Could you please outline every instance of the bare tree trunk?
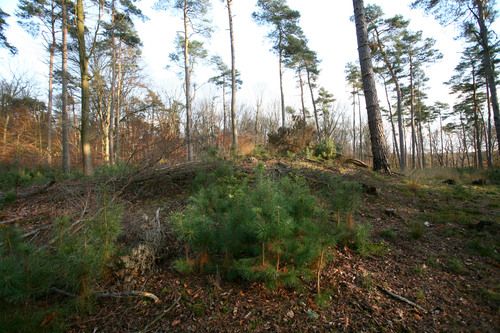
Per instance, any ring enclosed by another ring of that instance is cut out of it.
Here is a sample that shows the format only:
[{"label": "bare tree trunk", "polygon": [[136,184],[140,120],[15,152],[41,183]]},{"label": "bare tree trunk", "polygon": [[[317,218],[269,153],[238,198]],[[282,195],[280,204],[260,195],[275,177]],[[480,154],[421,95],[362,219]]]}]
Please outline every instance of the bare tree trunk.
[{"label": "bare tree trunk", "polygon": [[191,132],[192,113],[191,106],[191,96],[190,92],[191,86],[191,74],[190,70],[189,47],[189,42],[188,25],[189,21],[188,12],[188,0],[184,0],[183,12],[184,30],[184,60],[185,82],[185,91],[186,113],[186,130],[187,158],[188,162],[193,160],[193,154]]},{"label": "bare tree trunk", "polygon": [[312,85],[311,78],[311,74],[308,68],[306,68],[307,79],[312,102],[315,120],[317,133],[318,133],[318,138],[321,139],[321,131],[319,126],[319,122],[317,108]]},{"label": "bare tree trunk", "polygon": [[66,0],[62,0],[62,74],[62,107],[61,111],[62,115],[62,168],[64,173],[69,173],[71,164],[70,159],[70,147],[69,143],[70,129],[70,123],[68,115],[68,61],[67,38],[67,34],[68,30],[67,25],[67,13]]},{"label": "bare tree trunk", "polygon": [[[422,124],[423,119],[422,118],[421,108],[420,107],[421,103],[418,103],[418,105],[415,105],[416,111],[418,118],[418,122],[417,126],[419,138],[420,156],[420,164],[422,169],[426,168],[425,152],[424,145],[423,133]],[[417,96],[416,96],[419,102],[420,102],[420,98],[419,91],[417,91]]]},{"label": "bare tree trunk", "polygon": [[[462,114],[460,114],[460,123],[462,131],[462,140],[465,158],[467,159],[468,165],[469,167],[470,165],[470,159],[467,144],[467,138],[466,134],[465,125],[463,121]],[[463,167],[463,162],[462,165]]]},{"label": "bare tree trunk", "polygon": [[233,21],[232,10],[231,5],[233,0],[227,0],[227,4],[229,24],[230,37],[231,53],[231,88],[232,92],[231,99],[231,114],[232,136],[232,149],[233,153],[238,153],[238,137],[236,117],[236,94],[237,90],[236,73],[235,51],[234,40],[234,34]]},{"label": "bare tree trunk", "polygon": [[473,91],[474,117],[475,139],[476,163],[478,168],[482,168],[483,164],[482,155],[481,130],[480,130],[478,114],[480,112],[477,98],[476,75],[476,71],[475,67],[473,63],[471,63],[472,67]]},{"label": "bare tree trunk", "polygon": [[[440,133],[441,151],[441,156],[444,161],[444,147],[443,132],[443,128],[442,119],[441,110],[439,114],[440,126]],[[445,165],[448,166],[448,164]]]},{"label": "bare tree trunk", "polygon": [[8,127],[10,119],[10,115],[8,114],[7,113],[4,125],[3,140],[3,152],[4,158],[6,158],[7,150],[7,143],[8,131]]},{"label": "bare tree trunk", "polygon": [[429,121],[427,123],[428,136],[429,140],[429,147],[430,163],[430,167],[432,168],[434,164],[433,157],[433,151],[432,140],[431,125]]},{"label": "bare tree trunk", "polygon": [[359,157],[362,161],[363,159],[363,132],[361,104],[360,99],[360,95],[358,90],[358,96],[357,94],[358,100],[358,106],[359,126]]},{"label": "bare tree trunk", "polygon": [[413,64],[411,55],[411,53],[409,57],[410,65],[410,115],[411,133],[411,137],[412,159],[412,169],[416,169],[416,140],[415,125],[414,120],[415,122],[414,113],[414,97],[413,74]]},{"label": "bare tree trunk", "polygon": [[282,123],[282,127],[285,128],[286,119],[285,106],[284,94],[283,85],[283,78],[282,59],[283,55],[282,44],[282,36],[280,32],[278,48],[279,50],[279,73],[280,89],[281,105]]},{"label": "bare tree trunk", "polygon": [[222,94],[223,114],[223,136],[222,141],[223,149],[225,152],[226,146],[226,142],[227,124],[227,114],[226,105],[225,94],[226,96],[225,87],[226,83],[225,82],[225,78],[223,78],[222,90]]},{"label": "bare tree trunk", "polygon": [[109,113],[108,140],[109,164],[112,165],[115,163],[114,140],[114,129],[116,101],[116,83],[117,73],[116,62],[117,62],[115,34],[115,0],[112,0],[111,5],[111,16],[112,14],[111,23],[111,49],[112,60],[111,68],[112,72],[111,93],[111,108]]},{"label": "bare tree trunk", "polygon": [[114,158],[114,163],[119,162],[121,157],[121,143],[120,128],[121,106],[122,91],[123,81],[122,64],[121,57],[121,41],[118,46],[116,55],[117,61],[117,70],[116,72],[118,85],[116,88],[115,97],[114,124],[114,130],[112,136],[114,140],[113,146]]},{"label": "bare tree trunk", "polygon": [[356,146],[357,142],[356,137],[356,92],[357,94],[354,84],[353,87],[352,95],[353,101],[353,157],[356,158]]},{"label": "bare tree trunk", "polygon": [[488,119],[487,138],[486,140],[488,148],[487,149],[487,153],[488,166],[489,168],[493,167],[493,144],[492,131],[491,106],[489,92],[489,84],[490,83],[486,82],[486,92]]},{"label": "bare tree trunk", "polygon": [[392,132],[394,144],[395,149],[398,162],[401,161],[399,148],[398,145],[395,128],[393,117],[392,108],[388,94],[387,83],[384,76],[383,79],[386,99],[387,101],[389,114]]},{"label": "bare tree trunk", "polygon": [[[299,69],[298,72],[299,83],[300,89],[301,106],[302,110],[302,116],[304,124],[305,125],[307,120],[306,113],[304,97],[304,89],[303,85],[304,85],[302,77],[302,69]],[[305,127],[304,130],[305,132]]]},{"label": "bare tree trunk", "polygon": [[88,69],[88,58],[85,43],[85,20],[83,0],[77,0],[76,8],[77,16],[77,34],[79,53],[79,60],[81,79],[81,146],[83,170],[85,175],[92,175],[93,171],[92,164],[90,137],[90,110],[89,99],[90,95]]},{"label": "bare tree trunk", "polygon": [[370,135],[373,158],[373,170],[389,173],[391,172],[386,150],[386,143],[382,124],[382,120],[379,107],[370,49],[368,44],[367,27],[364,11],[364,5],[363,0],[353,0],[354,14],[356,25],[356,30],[358,45],[358,50],[361,68],[368,118],[368,123],[370,131]]},{"label": "bare tree trunk", "polygon": [[54,0],[51,0],[51,44],[49,48],[49,89],[48,94],[47,117],[47,161],[50,166],[52,163],[52,122],[53,100],[53,76],[54,60],[56,45],[56,38],[55,23],[56,19],[55,14],[55,4]]},{"label": "bare tree trunk", "polygon": [[482,58],[486,77],[488,84],[493,112],[496,131],[497,141],[499,144],[498,152],[500,156],[500,113],[497,92],[497,88],[495,76],[495,65],[492,58],[491,49],[489,45],[488,34],[488,30],[485,23],[485,16],[483,0],[474,0],[478,9],[478,13],[476,17],[480,28],[481,43],[483,48]]},{"label": "bare tree trunk", "polygon": [[392,79],[395,85],[397,97],[397,106],[398,126],[400,146],[400,168],[403,172],[406,168],[406,147],[404,134],[403,130],[402,107],[402,94],[400,85],[399,80],[396,74],[392,64],[389,60],[381,42],[379,33],[377,29],[375,29],[375,34],[377,41],[377,45],[381,53],[384,62],[388,69]]}]

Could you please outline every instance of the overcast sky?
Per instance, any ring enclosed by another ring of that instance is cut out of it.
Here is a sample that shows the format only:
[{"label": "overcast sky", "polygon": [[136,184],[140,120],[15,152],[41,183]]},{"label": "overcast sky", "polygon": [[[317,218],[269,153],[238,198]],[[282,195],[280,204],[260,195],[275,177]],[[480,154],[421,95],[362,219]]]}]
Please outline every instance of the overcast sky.
[{"label": "overcast sky", "polygon": [[[309,47],[317,52],[321,61],[320,85],[333,92],[340,104],[346,105],[350,103],[348,89],[345,82],[344,68],[346,63],[357,59],[357,49],[354,23],[349,20],[353,10],[351,0],[336,1],[328,0],[288,0],[288,6],[301,12],[300,24],[309,40]],[[279,89],[277,57],[270,51],[271,43],[266,37],[269,27],[257,25],[250,16],[255,9],[256,0],[234,0],[234,24],[236,39],[236,55],[237,67],[241,74],[243,84],[238,102],[253,105],[257,96],[262,95],[267,102],[277,99]],[[179,69],[170,65],[168,54],[174,50],[174,40],[176,33],[183,28],[179,13],[174,10],[166,11],[157,11],[152,8],[156,0],[141,0],[138,5],[149,19],[143,22],[137,21],[136,26],[143,43],[143,65],[149,81],[156,89],[178,94],[182,94],[182,80],[176,73]],[[460,55],[461,49],[461,42],[454,39],[456,32],[453,26],[442,27],[431,17],[418,10],[411,10],[409,6],[410,0],[378,0],[364,2],[378,4],[389,17],[398,13],[411,20],[410,29],[415,30],[422,30],[425,37],[434,37],[437,41],[436,47],[445,55],[443,59],[430,67],[427,72],[430,79],[429,97],[431,101],[437,100],[450,101],[447,87],[442,84],[449,79]],[[6,50],[0,50],[0,75],[8,76],[11,71],[28,73],[34,80],[38,81],[43,92],[46,86],[47,67],[46,62],[47,55],[39,39],[33,39],[18,26],[13,16],[8,19],[10,26],[7,31],[8,40],[19,49],[19,54],[12,58]],[[220,55],[228,64],[230,58],[229,37],[226,10],[221,0],[212,0],[213,5],[210,13],[215,31],[210,39],[205,41],[205,45],[211,55]],[[299,92],[292,72],[290,70],[285,77],[286,86],[285,97],[287,105],[299,106]],[[197,69],[196,81],[199,86],[204,84],[213,73],[209,64],[200,64]],[[17,4],[16,0],[0,0],[0,7],[12,15]],[[206,84],[197,96],[216,94],[216,89]]]}]

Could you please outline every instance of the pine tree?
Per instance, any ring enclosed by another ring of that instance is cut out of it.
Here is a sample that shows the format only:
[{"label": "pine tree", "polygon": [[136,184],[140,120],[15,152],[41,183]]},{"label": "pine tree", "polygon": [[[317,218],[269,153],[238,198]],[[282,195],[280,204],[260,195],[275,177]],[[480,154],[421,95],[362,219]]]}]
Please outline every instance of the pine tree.
[{"label": "pine tree", "polygon": [[[232,88],[232,70],[225,64],[220,56],[212,56],[211,61],[215,67],[217,75],[210,78],[209,81],[221,89],[222,95],[223,119],[223,147],[225,147],[225,140],[227,125],[226,98],[226,93],[227,89]],[[236,78],[237,88],[239,88],[242,84],[239,71],[236,71]],[[236,126],[236,124],[233,125]]]},{"label": "pine tree", "polygon": [[5,29],[8,25],[6,21],[6,18],[10,16],[10,15],[6,13],[0,8],[0,47],[4,47],[6,48],[13,54],[17,53],[17,49],[11,44],[7,41],[7,39],[5,35]]},{"label": "pine tree", "polygon": [[[175,0],[173,5],[174,9],[182,12],[183,24],[182,36],[178,36],[176,43],[177,53],[172,53],[170,56],[173,61],[180,61],[181,58],[183,63],[186,118],[185,129],[186,133],[187,161],[193,160],[192,129],[192,79],[193,65],[196,59],[202,57],[206,57],[206,52],[202,52],[202,42],[196,40],[192,41],[191,37],[194,32],[208,37],[211,32],[206,16],[210,7],[210,2],[207,0]],[[182,54],[179,54],[179,43],[181,43]]]},{"label": "pine tree", "polygon": [[474,129],[474,134],[475,166],[481,168],[483,164],[482,151],[482,127],[483,129],[481,107],[486,102],[484,93],[479,90],[480,87],[486,85],[479,73],[481,64],[480,54],[476,46],[473,45],[466,48],[463,53],[459,63],[455,68],[455,74],[448,83],[452,93],[456,95],[459,99],[458,103],[453,108],[460,113],[467,128],[470,124]]},{"label": "pine tree", "polygon": [[[491,100],[497,137],[497,141],[500,142],[500,112],[497,91],[497,79],[495,66],[495,62],[497,50],[493,47],[491,42],[492,30],[492,24],[496,18],[496,12],[495,7],[496,1],[492,0],[458,0],[454,1],[440,0],[414,0],[412,6],[416,8],[424,8],[426,11],[434,14],[442,24],[457,23],[462,26],[474,25],[475,37],[481,48],[481,59],[484,70],[484,76],[487,82],[487,87]],[[498,152],[500,155],[500,144]]]},{"label": "pine tree", "polygon": [[365,97],[368,117],[368,121],[370,132],[371,145],[373,157],[373,170],[389,173],[391,172],[386,149],[386,142],[383,129],[374,76],[370,49],[369,46],[367,24],[364,11],[365,9],[363,0],[353,0],[354,13],[354,17],[356,25],[356,30],[359,56],[363,81],[363,86]]},{"label": "pine tree", "polygon": [[285,127],[286,113],[284,92],[283,89],[283,68],[286,46],[290,36],[302,35],[302,31],[298,23],[301,14],[297,11],[292,9],[286,4],[286,0],[258,0],[257,5],[261,11],[252,13],[253,18],[260,24],[267,24],[272,26],[272,31],[267,35],[273,41],[273,50],[278,54],[279,66],[280,89],[281,105],[281,124],[283,128]]},{"label": "pine tree", "polygon": [[86,34],[84,5],[82,0],[77,0],[76,5],[76,35],[78,43],[80,73],[81,105],[81,126],[80,130],[82,159],[83,171],[85,175],[92,175],[93,173],[92,152],[90,140],[90,98],[89,73],[88,69],[89,63],[89,56],[87,52],[85,36]]},{"label": "pine tree", "polygon": [[[35,36],[40,35],[44,36],[44,32],[46,32],[50,35],[50,39],[46,39],[47,47],[49,51],[48,95],[47,112],[47,161],[49,165],[52,164],[52,128],[53,94],[54,68],[55,54],[57,41],[56,40],[56,22],[58,18],[56,11],[56,1],[54,0],[47,1],[43,0],[22,0],[19,2],[17,16],[20,17],[22,25],[30,31]],[[43,26],[43,32],[40,34],[40,22]]]},{"label": "pine tree", "polygon": [[374,55],[374,60],[384,64],[386,70],[394,85],[397,97],[397,104],[396,111],[398,122],[400,157],[399,165],[401,170],[406,170],[406,153],[403,126],[403,118],[402,95],[400,79],[400,74],[402,70],[403,61],[402,56],[402,52],[397,43],[401,38],[403,32],[410,23],[401,16],[397,16],[386,19],[383,18],[383,12],[381,8],[375,5],[371,5],[366,8],[366,14],[368,25],[368,31],[372,36],[372,47]]},{"label": "pine tree", "polygon": [[[359,97],[362,91],[362,86],[361,75],[359,65],[349,62],[345,68],[346,80],[351,87],[352,102],[353,108],[352,120],[353,124],[352,128],[353,140],[352,149],[353,147],[353,157],[356,157],[356,147],[357,143],[356,138],[356,101]],[[361,129],[359,133],[360,143],[360,151],[362,148],[362,134]],[[360,152],[360,158],[361,156],[361,151]],[[361,121],[359,125],[361,126]]]}]

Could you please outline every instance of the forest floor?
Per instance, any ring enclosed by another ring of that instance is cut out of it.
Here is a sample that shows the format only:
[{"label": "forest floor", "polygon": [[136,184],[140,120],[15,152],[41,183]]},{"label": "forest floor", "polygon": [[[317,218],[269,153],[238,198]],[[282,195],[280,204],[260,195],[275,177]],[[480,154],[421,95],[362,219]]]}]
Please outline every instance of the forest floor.
[{"label": "forest floor", "polygon": [[[309,161],[284,159],[265,161],[266,168],[277,174],[297,173],[306,179],[314,192],[321,184],[315,180],[320,173],[332,173],[363,184],[362,202],[355,216],[356,223],[370,224],[373,252],[361,255],[347,248],[332,249],[333,259],[324,270],[321,279],[327,298],[318,301],[313,284],[297,292],[282,288],[270,289],[259,283],[226,282],[207,275],[180,275],[171,266],[172,260],[179,256],[181,246],[166,232],[167,240],[163,255],[152,266],[133,271],[115,270],[99,285],[99,289],[110,292],[137,290],[153,293],[160,299],[157,303],[145,298],[99,298],[90,312],[67,316],[69,332],[322,332],[339,331],[362,332],[455,332],[460,331],[483,332],[498,332],[500,326],[500,186],[474,178],[484,179],[481,174],[455,170],[431,170],[416,172],[409,176],[383,176],[358,167]],[[166,223],[171,213],[185,208],[190,194],[189,182],[198,169],[188,165],[143,174],[126,182],[111,182],[116,199],[125,205],[124,230],[120,242],[129,249],[144,240],[144,234],[155,222]],[[92,214],[95,183],[69,179],[6,206],[0,212],[0,221],[13,221],[20,225],[31,241],[41,245],[47,241],[47,233],[57,216],[70,216],[75,221]],[[250,173],[256,160],[241,161],[241,169]],[[40,324],[42,328],[52,319],[49,315]]]}]

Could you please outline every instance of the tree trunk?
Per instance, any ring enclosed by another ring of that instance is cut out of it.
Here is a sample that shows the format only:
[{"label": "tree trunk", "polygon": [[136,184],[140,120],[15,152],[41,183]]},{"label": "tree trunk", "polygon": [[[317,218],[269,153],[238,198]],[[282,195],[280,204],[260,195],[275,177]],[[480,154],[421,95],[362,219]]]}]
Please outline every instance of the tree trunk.
[{"label": "tree trunk", "polygon": [[359,157],[362,161],[363,159],[363,134],[362,117],[361,104],[360,99],[360,95],[358,90],[358,96],[357,94],[358,102],[358,106],[359,126]]},{"label": "tree trunk", "polygon": [[475,138],[476,164],[477,168],[482,168],[483,164],[482,155],[481,130],[480,130],[478,114],[480,112],[477,98],[476,75],[476,70],[473,62],[471,62],[472,70],[473,89],[474,119]]},{"label": "tree trunk", "polygon": [[8,131],[8,127],[10,119],[10,115],[8,114],[7,113],[4,125],[3,140],[3,157],[6,158],[7,152],[7,143]]},{"label": "tree trunk", "polygon": [[491,107],[489,91],[489,85],[487,81],[486,83],[486,93],[488,118],[487,139],[486,138],[488,149],[487,148],[488,154],[487,153],[488,158],[488,166],[489,168],[493,167],[493,145],[492,130],[491,111]]},{"label": "tree trunk", "polygon": [[81,146],[83,170],[85,175],[92,175],[93,171],[92,164],[90,137],[90,109],[89,100],[90,94],[88,68],[88,58],[85,43],[85,20],[83,0],[77,0],[77,5],[76,9],[77,15],[77,34],[79,53],[79,60],[81,79]]},{"label": "tree trunk", "polygon": [[415,123],[414,100],[414,96],[413,73],[413,66],[412,57],[410,53],[409,57],[410,73],[410,114],[411,136],[412,159],[412,169],[415,169],[417,165],[416,164],[416,146],[417,144],[415,128]]},{"label": "tree trunk", "polygon": [[231,5],[233,0],[227,0],[227,4],[229,25],[230,36],[231,54],[231,89],[232,93],[231,98],[231,114],[232,136],[232,149],[233,153],[238,153],[238,137],[236,117],[236,94],[237,90],[236,75],[235,51],[234,40],[234,34],[233,21],[232,10]]},{"label": "tree trunk", "polygon": [[402,109],[402,94],[400,85],[399,80],[395,72],[391,62],[389,60],[381,42],[379,33],[377,29],[375,29],[375,34],[377,41],[377,45],[381,53],[384,62],[388,70],[395,85],[397,97],[397,106],[398,126],[400,146],[400,158],[399,165],[400,163],[400,168],[403,172],[406,168],[406,147],[403,128]]},{"label": "tree trunk", "polygon": [[356,146],[357,142],[356,138],[356,96],[357,92],[355,86],[353,85],[352,97],[353,101],[353,157],[356,158]]},{"label": "tree trunk", "polygon": [[191,84],[191,78],[189,52],[189,41],[188,26],[189,22],[188,11],[188,0],[184,0],[183,12],[184,30],[184,60],[185,82],[185,92],[186,114],[186,130],[187,158],[188,162],[193,160],[193,154],[191,132],[191,117],[192,113],[191,106],[191,96],[190,92]]},{"label": "tree trunk", "polygon": [[64,173],[70,173],[70,147],[69,143],[70,129],[70,121],[68,115],[68,61],[67,38],[67,34],[68,30],[67,25],[67,13],[66,0],[62,0],[62,73],[62,107],[61,111],[62,115],[62,168]]},{"label": "tree trunk", "polygon": [[114,142],[114,129],[116,101],[116,70],[117,72],[116,63],[117,59],[116,52],[115,29],[115,0],[112,0],[111,5],[111,45],[111,57],[112,55],[111,64],[112,75],[111,86],[111,107],[109,116],[108,137],[108,147],[107,149],[109,153],[109,164],[112,165],[115,163]]},{"label": "tree trunk", "polygon": [[433,155],[432,139],[431,126],[430,121],[428,121],[427,124],[428,135],[429,141],[429,149],[430,163],[430,167],[432,168],[434,164]]},{"label": "tree trunk", "polygon": [[282,127],[285,128],[285,118],[286,120],[285,105],[284,95],[283,84],[283,78],[282,59],[283,55],[282,44],[282,35],[280,32],[279,38],[279,42],[278,46],[279,52],[279,73],[280,89],[281,105],[282,123]]},{"label": "tree trunk", "polygon": [[367,25],[364,13],[364,5],[363,0],[353,0],[354,14],[356,25],[356,30],[360,63],[363,82],[370,134],[372,152],[373,156],[373,170],[390,173],[390,167],[387,156],[386,147],[386,143],[384,135],[382,120],[379,107],[370,49],[368,43]]},{"label": "tree trunk", "polygon": [[55,5],[54,0],[51,0],[51,44],[49,48],[49,83],[48,81],[49,89],[48,94],[47,117],[47,161],[50,166],[52,163],[52,122],[53,100],[53,77],[54,59],[56,46],[55,15]]},{"label": "tree trunk", "polygon": [[418,117],[418,122],[417,126],[419,137],[420,154],[420,158],[421,168],[424,169],[426,168],[425,151],[424,147],[423,130],[423,123],[422,125],[423,119],[421,109],[421,98],[419,93],[420,89],[417,92],[417,98],[419,102],[418,105],[415,105],[416,111],[416,113]]},{"label": "tree trunk", "polygon": [[392,108],[390,101],[387,87],[387,83],[384,76],[383,80],[384,84],[385,94],[388,106],[389,115],[390,119],[392,133],[393,137],[394,145],[398,162],[401,161],[399,148],[398,145],[395,128],[393,117]]},{"label": "tree trunk", "polygon": [[500,156],[500,113],[497,92],[497,88],[495,76],[495,65],[492,58],[491,49],[489,45],[488,34],[488,30],[485,23],[485,16],[483,0],[474,0],[478,9],[478,13],[476,17],[480,28],[480,36],[483,49],[482,56],[486,79],[488,84],[493,112],[496,131],[497,141],[499,144],[498,152]]},{"label": "tree trunk", "polygon": [[114,128],[112,136],[114,140],[113,146],[114,158],[114,163],[120,162],[121,154],[120,155],[121,147],[120,125],[121,107],[121,97],[123,82],[123,78],[121,56],[121,41],[118,46],[116,55],[117,61],[117,73],[116,71],[118,85],[115,93],[116,97],[115,101],[114,120]]},{"label": "tree trunk", "polygon": [[[441,157],[444,162],[444,146],[443,133],[443,129],[442,118],[441,111],[439,112],[440,128],[440,133],[441,151]],[[448,163],[446,163],[446,166],[448,166]]]},{"label": "tree trunk", "polygon": [[311,74],[308,68],[306,68],[307,79],[310,93],[312,102],[315,120],[317,133],[318,134],[318,138],[321,139],[321,131],[320,131],[318,115],[316,103],[314,96],[314,94],[311,79]]},{"label": "tree trunk", "polygon": [[[300,95],[302,112],[302,116],[304,124],[305,125],[307,120],[306,113],[304,97],[304,89],[303,85],[304,85],[302,77],[302,69],[301,67],[298,71],[299,84],[300,88]],[[304,126],[304,130],[305,132],[305,128]]]}]

